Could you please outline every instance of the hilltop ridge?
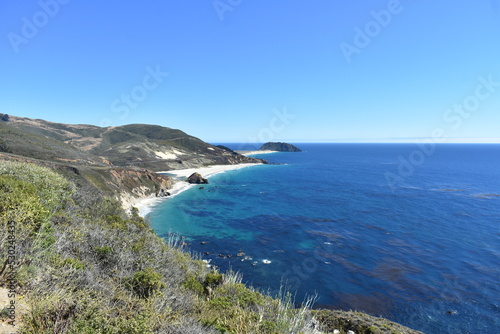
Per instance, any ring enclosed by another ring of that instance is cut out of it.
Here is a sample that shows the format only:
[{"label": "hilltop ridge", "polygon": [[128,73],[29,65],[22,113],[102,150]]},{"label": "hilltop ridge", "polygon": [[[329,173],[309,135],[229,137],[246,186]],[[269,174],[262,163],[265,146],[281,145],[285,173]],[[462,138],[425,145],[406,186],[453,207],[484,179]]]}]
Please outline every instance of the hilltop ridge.
[{"label": "hilltop ridge", "polygon": [[33,119],[0,114],[0,125],[0,152],[42,160],[55,161],[72,164],[106,167],[139,168],[145,168],[154,171],[163,171],[190,168],[216,164],[229,164],[265,162],[261,159],[246,157],[235,152],[231,152],[209,144],[180,130],[156,125],[134,124],[112,127],[102,127],[81,124],[75,125],[56,123],[38,119]]}]

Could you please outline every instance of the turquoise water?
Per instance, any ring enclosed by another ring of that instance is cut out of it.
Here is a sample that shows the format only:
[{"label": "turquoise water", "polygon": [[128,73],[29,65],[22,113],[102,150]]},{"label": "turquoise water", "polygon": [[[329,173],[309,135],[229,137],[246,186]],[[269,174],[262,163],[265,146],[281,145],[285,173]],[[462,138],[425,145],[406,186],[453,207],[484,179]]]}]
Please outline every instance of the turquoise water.
[{"label": "turquoise water", "polygon": [[190,248],[223,270],[231,268],[243,273],[245,281],[266,291],[277,292],[282,283],[296,293],[299,302],[308,295],[318,294],[316,307],[353,309],[388,318],[427,333],[497,333],[499,328],[500,302],[499,280],[500,250],[500,145],[441,145],[421,149],[411,144],[301,144],[302,153],[281,153],[269,154],[262,157],[279,164],[251,167],[212,176],[205,189],[193,188],[161,203],[150,214],[151,224],[160,236],[175,233],[185,236]]}]

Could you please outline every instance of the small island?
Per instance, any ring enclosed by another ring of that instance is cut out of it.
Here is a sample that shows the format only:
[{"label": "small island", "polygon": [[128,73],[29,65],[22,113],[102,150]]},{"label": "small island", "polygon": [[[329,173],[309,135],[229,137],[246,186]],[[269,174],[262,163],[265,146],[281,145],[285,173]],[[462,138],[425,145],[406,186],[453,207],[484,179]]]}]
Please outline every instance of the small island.
[{"label": "small island", "polygon": [[261,146],[259,150],[262,151],[269,151],[288,152],[302,152],[302,150],[295,146],[291,144],[282,142],[267,142]]}]

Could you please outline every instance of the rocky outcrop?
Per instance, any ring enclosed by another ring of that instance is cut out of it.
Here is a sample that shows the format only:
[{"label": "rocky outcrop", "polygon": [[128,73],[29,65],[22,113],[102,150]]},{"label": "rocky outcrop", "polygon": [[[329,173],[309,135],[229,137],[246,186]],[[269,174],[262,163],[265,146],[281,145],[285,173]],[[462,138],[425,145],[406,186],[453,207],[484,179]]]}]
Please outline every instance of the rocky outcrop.
[{"label": "rocky outcrop", "polygon": [[156,197],[166,197],[171,195],[170,192],[169,192],[165,189],[161,189],[156,193]]},{"label": "rocky outcrop", "polygon": [[188,177],[187,182],[193,184],[207,184],[209,183],[207,179],[202,177],[202,175],[196,172],[195,172]]},{"label": "rocky outcrop", "polygon": [[386,319],[372,316],[364,313],[351,311],[329,310],[318,310],[313,312],[314,317],[319,323],[319,328],[322,332],[329,333],[363,333],[386,334],[398,333],[403,334],[425,334],[423,333],[393,322]]},{"label": "rocky outcrop", "polygon": [[262,145],[259,150],[266,150],[282,152],[302,152],[302,150],[295,146],[294,145],[282,142],[269,142]]}]

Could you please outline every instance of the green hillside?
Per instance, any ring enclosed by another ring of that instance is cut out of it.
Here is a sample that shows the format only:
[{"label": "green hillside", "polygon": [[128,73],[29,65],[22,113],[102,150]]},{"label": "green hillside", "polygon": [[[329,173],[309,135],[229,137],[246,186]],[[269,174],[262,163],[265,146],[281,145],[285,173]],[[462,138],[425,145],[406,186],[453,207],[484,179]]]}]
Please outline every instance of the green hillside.
[{"label": "green hillside", "polygon": [[42,160],[63,162],[82,165],[146,168],[153,171],[165,171],[175,169],[198,167],[205,165],[222,164],[231,164],[251,162],[263,162],[263,160],[247,157],[219,148],[187,134],[180,130],[154,125],[136,124],[114,127],[103,128],[90,125],[74,125],[55,123],[42,120],[10,116],[6,119],[4,114],[0,114],[0,152]]}]

